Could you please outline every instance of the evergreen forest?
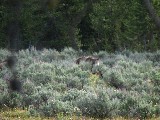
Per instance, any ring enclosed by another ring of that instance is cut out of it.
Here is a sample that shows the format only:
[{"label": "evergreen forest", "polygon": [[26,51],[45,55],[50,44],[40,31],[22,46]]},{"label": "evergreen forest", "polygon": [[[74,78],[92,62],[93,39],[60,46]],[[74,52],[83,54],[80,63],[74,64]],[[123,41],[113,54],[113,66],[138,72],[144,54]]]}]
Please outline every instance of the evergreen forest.
[{"label": "evergreen forest", "polygon": [[157,51],[160,47],[160,17],[160,1],[158,0],[93,0],[42,0],[44,1],[36,0],[1,0],[0,5],[0,47],[15,50],[30,48],[32,45],[38,49],[49,48],[53,48],[59,51],[66,47],[71,47],[77,50],[81,50],[93,52],[103,50],[109,52],[121,51],[125,50],[140,51]]}]

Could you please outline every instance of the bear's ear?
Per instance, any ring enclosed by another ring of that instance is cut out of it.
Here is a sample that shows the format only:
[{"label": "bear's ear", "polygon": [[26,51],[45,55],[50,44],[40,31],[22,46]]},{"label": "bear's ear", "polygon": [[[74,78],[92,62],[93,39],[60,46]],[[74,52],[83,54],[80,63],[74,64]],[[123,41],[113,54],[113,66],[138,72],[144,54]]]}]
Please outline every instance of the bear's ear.
[{"label": "bear's ear", "polygon": [[77,60],[74,61],[76,62],[74,63],[79,64],[79,61]]},{"label": "bear's ear", "polygon": [[79,64],[82,59],[83,61],[84,57],[83,56],[78,58],[75,60],[76,65],[77,64]]}]

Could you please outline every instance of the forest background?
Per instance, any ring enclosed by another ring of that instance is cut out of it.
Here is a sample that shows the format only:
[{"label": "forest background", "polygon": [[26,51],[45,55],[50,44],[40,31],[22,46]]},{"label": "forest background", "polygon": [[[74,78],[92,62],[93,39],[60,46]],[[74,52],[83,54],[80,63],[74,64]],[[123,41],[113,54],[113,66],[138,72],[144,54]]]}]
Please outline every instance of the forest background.
[{"label": "forest background", "polygon": [[44,1],[36,0],[1,0],[0,5],[0,47],[5,48],[17,50],[22,49],[29,48],[34,45],[37,49],[48,48],[53,48],[57,50],[61,50],[65,47],[71,47],[77,50],[80,49],[91,52],[103,50],[110,52],[121,51],[126,49],[138,51],[157,51],[160,47],[160,20],[158,16],[160,13],[160,1],[158,0],[115,0],[42,0]]}]

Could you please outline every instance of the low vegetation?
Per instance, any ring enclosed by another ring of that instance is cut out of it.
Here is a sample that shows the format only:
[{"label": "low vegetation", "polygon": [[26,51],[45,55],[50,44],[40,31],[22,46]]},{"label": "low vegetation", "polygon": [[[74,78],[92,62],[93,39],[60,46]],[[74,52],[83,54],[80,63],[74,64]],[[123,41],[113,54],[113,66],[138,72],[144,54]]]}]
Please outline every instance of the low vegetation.
[{"label": "low vegetation", "polygon": [[[91,54],[82,52],[77,52],[70,48],[65,48],[63,51],[59,52],[55,50],[48,49],[44,49],[41,51],[37,51],[34,47],[30,50],[22,50],[15,54],[17,58],[16,70],[17,79],[21,81],[22,85],[22,90],[18,92],[11,91],[8,86],[7,81],[12,76],[12,72],[4,65],[0,73],[0,100],[1,116],[6,116],[6,109],[14,110],[16,108],[27,111],[24,117],[35,117],[38,119],[38,117],[47,117],[49,118],[57,116],[61,117],[67,116],[86,117],[98,119],[109,119],[123,117],[123,118],[138,119],[157,119],[160,115],[160,65],[160,51],[152,53],[142,53],[126,51],[119,53],[118,52],[113,54],[103,51]],[[100,58],[100,62],[99,65],[94,65],[92,71],[91,70],[92,65],[88,62],[82,62],[79,64],[75,64],[75,59],[83,55],[92,55]],[[0,60],[3,61],[11,54],[6,50],[0,50]],[[96,74],[92,74],[97,71],[101,71],[102,77]],[[13,115],[14,113],[8,113]]]}]

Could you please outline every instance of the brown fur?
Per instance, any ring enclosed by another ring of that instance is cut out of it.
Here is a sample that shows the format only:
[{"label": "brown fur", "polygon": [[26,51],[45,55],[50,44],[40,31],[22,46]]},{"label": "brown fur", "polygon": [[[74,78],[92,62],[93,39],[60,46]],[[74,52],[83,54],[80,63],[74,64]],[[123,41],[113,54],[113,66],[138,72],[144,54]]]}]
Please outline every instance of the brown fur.
[{"label": "brown fur", "polygon": [[76,64],[80,64],[81,61],[90,62],[92,63],[92,65],[96,64],[99,60],[100,59],[92,56],[83,56],[76,59]]},{"label": "brown fur", "polygon": [[98,58],[91,56],[84,56],[77,58],[75,62],[77,63],[75,64],[80,64],[81,61],[90,62],[91,62],[92,65],[91,70],[92,74],[96,74],[97,75],[101,78],[103,78],[103,75],[101,71],[93,72],[95,73],[92,72],[93,66],[94,65],[98,63],[99,63],[99,58]]},{"label": "brown fur", "polygon": [[76,58],[76,64],[80,64],[81,61],[86,59],[85,58],[83,55],[81,58],[80,56],[77,60]]},{"label": "brown fur", "polygon": [[93,56],[88,56],[88,58],[87,56],[85,60],[87,63],[87,61],[92,63],[92,65],[96,64],[99,60],[99,58],[91,57]]}]

